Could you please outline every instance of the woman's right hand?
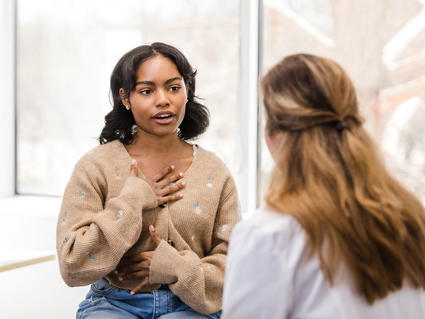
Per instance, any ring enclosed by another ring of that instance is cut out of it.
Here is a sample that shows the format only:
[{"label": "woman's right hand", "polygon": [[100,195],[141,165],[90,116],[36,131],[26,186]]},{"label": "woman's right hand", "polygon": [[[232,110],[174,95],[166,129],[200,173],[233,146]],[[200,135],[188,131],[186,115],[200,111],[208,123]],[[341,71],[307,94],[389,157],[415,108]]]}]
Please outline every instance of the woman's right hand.
[{"label": "woman's right hand", "polygon": [[[163,169],[148,182],[156,195],[157,196],[158,206],[169,202],[176,201],[183,198],[183,194],[175,194],[186,186],[185,182],[177,182],[183,177],[183,173],[173,174],[172,173],[174,170],[174,164]],[[131,163],[129,176],[138,177],[138,165],[137,161],[133,159]]]}]

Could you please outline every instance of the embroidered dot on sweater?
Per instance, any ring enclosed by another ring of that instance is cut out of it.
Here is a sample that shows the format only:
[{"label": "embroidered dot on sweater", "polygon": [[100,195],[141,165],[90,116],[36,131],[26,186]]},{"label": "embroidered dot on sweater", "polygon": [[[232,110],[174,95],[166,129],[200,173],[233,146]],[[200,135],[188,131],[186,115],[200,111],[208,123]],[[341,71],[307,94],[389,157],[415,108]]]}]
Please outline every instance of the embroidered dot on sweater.
[{"label": "embroidered dot on sweater", "polygon": [[194,205],[193,203],[193,207],[196,214],[201,214],[202,211],[201,206],[199,203],[195,203]]},{"label": "embroidered dot on sweater", "polygon": [[120,209],[117,213],[117,214],[115,219],[118,220],[121,218],[124,212],[124,211]]},{"label": "embroidered dot on sweater", "polygon": [[214,187],[213,186],[212,181],[212,176],[210,175],[208,175],[207,183],[206,186],[210,188]]},{"label": "embroidered dot on sweater", "polygon": [[228,226],[229,225],[222,225],[218,226],[218,233],[220,233],[220,234],[227,230]]},{"label": "embroidered dot on sweater", "polygon": [[120,172],[119,168],[116,168],[115,172],[116,176],[116,177],[120,177]]},{"label": "embroidered dot on sweater", "polygon": [[66,244],[69,240],[68,236],[67,238],[66,236],[63,241],[63,244]]},{"label": "embroidered dot on sweater", "polygon": [[65,212],[62,218],[62,224],[61,222],[62,226],[66,224],[67,218],[67,212]]},{"label": "embroidered dot on sweater", "polygon": [[191,240],[194,241],[195,241],[195,237],[196,236],[192,235]]},{"label": "embroidered dot on sweater", "polygon": [[96,259],[94,255],[92,253],[88,252],[87,255],[91,261],[92,260],[95,261]]},{"label": "embroidered dot on sweater", "polygon": [[85,193],[81,191],[78,193],[78,195],[80,198],[84,198],[85,197]]}]

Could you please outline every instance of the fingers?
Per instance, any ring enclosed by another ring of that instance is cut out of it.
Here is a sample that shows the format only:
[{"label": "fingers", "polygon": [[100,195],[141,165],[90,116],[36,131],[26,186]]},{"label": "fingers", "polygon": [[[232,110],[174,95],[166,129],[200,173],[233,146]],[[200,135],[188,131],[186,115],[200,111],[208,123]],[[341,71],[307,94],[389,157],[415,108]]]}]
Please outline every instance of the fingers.
[{"label": "fingers", "polygon": [[162,197],[161,196],[158,200],[158,206],[169,202],[176,201],[183,198],[183,194],[175,194],[177,195],[173,195]]},{"label": "fingers", "polygon": [[127,255],[122,258],[119,264],[120,268],[123,268],[131,264],[139,262],[144,260],[144,257],[139,253],[140,254],[131,255]]},{"label": "fingers", "polygon": [[149,277],[145,277],[145,279],[129,293],[132,295],[133,295],[137,292],[141,290],[141,288],[149,284]]},{"label": "fingers", "polygon": [[176,184],[171,184],[166,187],[162,188],[160,191],[160,196],[163,196],[174,193],[182,189],[186,186],[186,184],[185,182],[181,182]]},{"label": "fingers", "polygon": [[122,258],[120,262],[120,266],[124,266],[123,267],[130,264],[137,263],[142,261],[149,260],[151,259],[154,253],[154,251],[147,251],[139,253],[132,255],[127,255]]},{"label": "fingers", "polygon": [[182,178],[183,178],[183,173],[181,172],[177,174],[174,174],[166,178],[163,178],[159,183],[158,181],[158,186],[161,188],[165,188],[166,186],[174,183]]},{"label": "fingers", "polygon": [[130,172],[129,176],[137,177],[138,175],[138,164],[136,160],[134,159],[132,159],[130,166]]},{"label": "fingers", "polygon": [[149,269],[150,265],[150,260],[146,260],[144,261],[139,263],[135,263],[131,264],[118,268],[118,270],[121,275],[124,274],[136,272],[146,270],[144,269]]},{"label": "fingers", "polygon": [[136,272],[128,273],[118,273],[118,275],[117,276],[119,281],[134,279],[143,279],[148,276],[149,276],[149,269],[141,270]]},{"label": "fingers", "polygon": [[160,245],[161,239],[156,232],[154,226],[152,225],[150,225],[149,228],[150,235],[154,242],[155,242],[156,246]]},{"label": "fingers", "polygon": [[153,177],[151,181],[154,182],[158,182],[163,179],[163,178],[174,170],[175,166],[173,165],[170,166],[165,168],[161,170],[158,174]]}]

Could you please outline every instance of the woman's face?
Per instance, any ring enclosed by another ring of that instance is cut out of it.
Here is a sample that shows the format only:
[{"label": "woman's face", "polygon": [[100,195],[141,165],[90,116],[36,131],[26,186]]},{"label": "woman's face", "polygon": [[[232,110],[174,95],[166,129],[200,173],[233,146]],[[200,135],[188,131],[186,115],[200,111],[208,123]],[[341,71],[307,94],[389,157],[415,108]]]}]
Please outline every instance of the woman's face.
[{"label": "woman's face", "polygon": [[[170,60],[160,55],[156,55],[148,59],[142,63],[137,71],[137,76],[136,87],[130,94],[129,99],[123,98],[123,104],[130,107],[139,130],[147,134],[161,137],[176,133],[179,126],[184,119],[187,99],[187,90],[182,76],[179,72],[175,64]],[[120,88],[120,94],[123,96],[124,91]]]}]

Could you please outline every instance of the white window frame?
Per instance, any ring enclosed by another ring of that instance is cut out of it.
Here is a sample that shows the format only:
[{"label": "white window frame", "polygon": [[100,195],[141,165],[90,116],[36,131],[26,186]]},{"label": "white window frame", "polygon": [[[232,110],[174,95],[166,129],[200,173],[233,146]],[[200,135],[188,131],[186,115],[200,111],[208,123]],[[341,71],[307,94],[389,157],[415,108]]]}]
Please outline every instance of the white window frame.
[{"label": "white window frame", "polygon": [[0,96],[2,97],[0,123],[4,137],[2,146],[3,151],[0,157],[0,166],[2,169],[0,181],[0,197],[7,197],[14,196],[16,192],[15,186],[16,174],[16,102],[15,74],[16,66],[16,0],[4,0],[0,2],[0,42],[2,46],[2,50],[0,50],[0,79]]},{"label": "white window frame", "polygon": [[240,0],[240,66],[239,105],[244,106],[241,115],[241,134],[245,159],[243,162],[240,187],[241,205],[243,216],[252,213],[260,205],[260,199],[258,194],[260,178],[259,174],[261,166],[261,149],[259,125],[261,120],[261,114],[259,106],[258,83],[260,71],[261,52],[262,12],[262,0]]}]

